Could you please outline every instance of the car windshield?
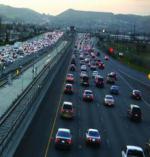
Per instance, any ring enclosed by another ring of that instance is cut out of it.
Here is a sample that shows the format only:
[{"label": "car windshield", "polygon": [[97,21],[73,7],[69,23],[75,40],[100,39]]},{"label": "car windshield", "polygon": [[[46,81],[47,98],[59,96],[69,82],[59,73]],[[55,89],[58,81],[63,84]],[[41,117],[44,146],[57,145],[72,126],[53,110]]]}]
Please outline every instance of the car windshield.
[{"label": "car windshield", "polygon": [[143,152],[136,150],[129,150],[128,153],[128,157],[144,157],[143,154]]},{"label": "car windshield", "polygon": [[57,135],[57,136],[64,137],[70,137],[70,133],[65,131],[59,131]]},{"label": "car windshield", "polygon": [[66,85],[66,87],[67,89],[71,89],[72,87],[70,85]]},{"label": "car windshield", "polygon": [[70,105],[63,105],[63,109],[65,109],[72,110],[72,106]]},{"label": "car windshield", "polygon": [[89,136],[99,137],[99,133],[95,131],[90,131],[89,134]]},{"label": "car windshield", "polygon": [[108,99],[112,100],[113,98],[110,96],[106,96],[106,99]]},{"label": "car windshield", "polygon": [[87,95],[91,95],[93,93],[91,91],[87,91],[85,92]]},{"label": "car windshield", "polygon": [[83,79],[83,81],[88,81],[88,77],[86,76],[84,76]]},{"label": "car windshield", "polygon": [[141,114],[141,112],[140,108],[133,108],[132,111],[133,114]]}]

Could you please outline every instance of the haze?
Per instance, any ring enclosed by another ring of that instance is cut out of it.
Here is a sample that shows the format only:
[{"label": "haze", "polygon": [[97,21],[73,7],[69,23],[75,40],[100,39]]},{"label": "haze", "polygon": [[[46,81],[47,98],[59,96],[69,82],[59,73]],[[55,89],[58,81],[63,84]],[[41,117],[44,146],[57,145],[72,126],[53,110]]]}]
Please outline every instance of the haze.
[{"label": "haze", "polygon": [[146,15],[150,15],[150,0],[0,0],[0,4],[4,4],[16,7],[21,7],[28,8],[32,9],[41,13],[46,13],[54,15],[56,15],[67,9],[71,8],[73,9],[87,11],[94,11],[111,12],[116,13],[133,14]]}]

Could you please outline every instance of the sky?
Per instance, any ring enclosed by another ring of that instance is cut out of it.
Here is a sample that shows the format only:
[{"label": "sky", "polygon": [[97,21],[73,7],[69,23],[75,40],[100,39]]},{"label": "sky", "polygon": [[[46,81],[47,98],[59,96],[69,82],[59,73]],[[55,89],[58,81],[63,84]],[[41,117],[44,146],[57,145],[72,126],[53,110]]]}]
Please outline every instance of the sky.
[{"label": "sky", "polygon": [[70,8],[78,10],[89,11],[111,12],[116,13],[133,14],[146,15],[150,15],[150,0],[0,0],[0,4],[4,4],[16,7],[22,8],[29,8],[41,13],[51,14],[52,15],[56,15]]}]

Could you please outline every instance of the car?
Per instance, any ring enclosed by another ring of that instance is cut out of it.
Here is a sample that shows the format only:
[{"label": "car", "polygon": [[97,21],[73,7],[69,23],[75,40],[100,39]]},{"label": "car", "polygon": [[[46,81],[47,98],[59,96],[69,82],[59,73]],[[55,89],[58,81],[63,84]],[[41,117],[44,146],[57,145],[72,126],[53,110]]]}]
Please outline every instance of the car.
[{"label": "car", "polygon": [[88,71],[81,71],[80,76],[81,79],[84,75],[88,75],[87,72]]},{"label": "car", "polygon": [[133,90],[131,95],[132,97],[133,98],[137,100],[141,100],[142,94],[141,96],[141,91],[137,90]]},{"label": "car", "polygon": [[76,64],[75,57],[72,57],[71,64],[77,65]]},{"label": "car", "polygon": [[117,82],[117,73],[113,71],[114,72],[110,72],[110,74],[113,78],[114,76],[114,78]]},{"label": "car", "polygon": [[70,129],[64,128],[59,128],[56,134],[55,139],[55,148],[59,148],[62,149],[60,148],[64,149],[65,148],[66,149],[70,149],[72,145],[72,137]]},{"label": "car", "polygon": [[89,86],[89,78],[87,74],[82,74],[82,76],[80,78],[80,84],[83,86]]},{"label": "car", "polygon": [[104,59],[108,61],[109,59],[109,58],[106,54],[104,58]]},{"label": "car", "polygon": [[83,93],[83,101],[93,101],[94,100],[94,96],[92,91],[90,90],[84,90]]},{"label": "car", "polygon": [[92,79],[93,78],[97,77],[95,76],[99,74],[98,71],[93,71],[92,75]]},{"label": "car", "polygon": [[75,71],[76,69],[76,68],[75,64],[71,64],[70,67],[70,71]]},{"label": "car", "polygon": [[119,93],[119,86],[115,85],[112,85],[110,89],[110,93],[113,94],[118,95]]},{"label": "car", "polygon": [[128,145],[124,148],[125,149],[121,151],[122,157],[145,157],[145,155],[143,149],[141,147],[132,145]]},{"label": "car", "polygon": [[65,84],[64,93],[67,94],[73,94],[73,85],[71,84]]},{"label": "car", "polygon": [[87,130],[86,133],[86,144],[90,144],[97,145],[99,146],[101,143],[101,137],[99,131],[97,129],[93,129],[91,128]]},{"label": "car", "polygon": [[81,59],[79,60],[84,60],[84,57],[81,53],[79,57]]},{"label": "car", "polygon": [[85,61],[84,60],[80,60],[80,65],[85,65]]},{"label": "car", "polygon": [[114,106],[115,101],[114,100],[113,96],[111,95],[105,95],[104,102],[105,105],[110,106]]},{"label": "car", "polygon": [[137,121],[141,121],[142,117],[142,112],[139,106],[138,105],[130,104],[129,109],[128,107],[128,111],[127,114],[128,112],[128,117],[132,120]]},{"label": "car", "polygon": [[101,63],[98,63],[98,68],[103,70],[105,68],[105,64],[103,62],[99,62]]},{"label": "car", "polygon": [[90,68],[92,70],[96,70],[96,65],[91,63]]},{"label": "car", "polygon": [[95,77],[95,83],[96,87],[100,87],[100,88],[104,87],[104,78],[102,76],[98,75],[96,76]]},{"label": "car", "polygon": [[72,119],[74,116],[74,110],[72,102],[64,101],[61,107],[61,117],[64,118]]},{"label": "car", "polygon": [[87,71],[87,69],[86,65],[82,65],[81,67],[81,71]]},{"label": "car", "polygon": [[112,74],[110,72],[108,75],[107,73],[106,82],[109,83],[114,84],[116,80]]},{"label": "car", "polygon": [[67,74],[66,81],[72,83],[74,82],[74,78],[73,74]]}]

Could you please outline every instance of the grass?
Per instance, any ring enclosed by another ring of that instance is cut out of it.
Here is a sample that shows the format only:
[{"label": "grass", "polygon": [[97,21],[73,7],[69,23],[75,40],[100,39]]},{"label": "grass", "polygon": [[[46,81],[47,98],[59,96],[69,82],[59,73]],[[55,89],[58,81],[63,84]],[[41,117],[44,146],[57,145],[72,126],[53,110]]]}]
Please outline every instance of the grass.
[{"label": "grass", "polygon": [[[144,72],[145,74],[149,74],[150,72],[150,45],[145,45],[138,43],[140,45],[137,45],[137,43],[133,43],[119,42],[110,42],[106,41],[108,42],[103,43],[103,45],[101,41],[101,44],[106,51],[107,51],[109,47],[113,47],[115,51],[116,52],[114,56],[111,56],[118,60],[124,64],[125,64],[132,68],[137,70],[138,71]],[[118,52],[122,52],[124,53],[124,57],[120,57],[118,56]]]}]

